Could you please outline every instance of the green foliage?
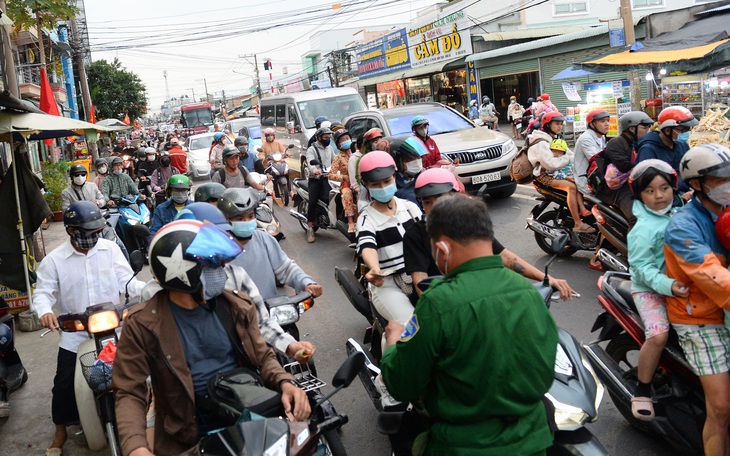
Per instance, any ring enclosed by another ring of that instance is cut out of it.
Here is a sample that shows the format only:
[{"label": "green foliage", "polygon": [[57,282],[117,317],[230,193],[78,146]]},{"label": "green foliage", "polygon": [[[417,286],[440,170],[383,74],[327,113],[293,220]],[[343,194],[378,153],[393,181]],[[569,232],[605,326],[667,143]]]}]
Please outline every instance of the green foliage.
[{"label": "green foliage", "polygon": [[115,118],[120,120],[124,118],[125,113],[129,114],[130,119],[134,119],[146,113],[146,87],[135,73],[125,70],[116,58],[110,64],[105,60],[97,60],[87,67],[87,75],[92,101],[99,118]]},{"label": "green foliage", "polygon": [[13,21],[16,28],[22,30],[36,29],[36,19],[35,10],[41,11],[41,27],[47,29],[55,29],[57,21],[64,20],[74,17],[78,10],[75,5],[75,1],[71,0],[9,0],[6,2],[7,14]]},{"label": "green foliage", "polygon": [[67,161],[62,160],[56,163],[46,162],[41,162],[42,172],[42,179],[45,185],[45,192],[44,197],[50,208],[53,212],[62,210],[61,195],[62,191],[68,186],[68,171],[71,164]]}]

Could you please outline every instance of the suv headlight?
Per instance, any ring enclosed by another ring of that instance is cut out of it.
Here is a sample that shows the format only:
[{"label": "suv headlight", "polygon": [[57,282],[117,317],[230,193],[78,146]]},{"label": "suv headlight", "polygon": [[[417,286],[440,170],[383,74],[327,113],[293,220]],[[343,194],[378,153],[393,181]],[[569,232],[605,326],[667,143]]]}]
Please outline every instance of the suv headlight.
[{"label": "suv headlight", "polygon": [[502,148],[502,155],[503,157],[511,154],[515,152],[517,148],[513,140],[509,139],[507,142],[503,143]]}]

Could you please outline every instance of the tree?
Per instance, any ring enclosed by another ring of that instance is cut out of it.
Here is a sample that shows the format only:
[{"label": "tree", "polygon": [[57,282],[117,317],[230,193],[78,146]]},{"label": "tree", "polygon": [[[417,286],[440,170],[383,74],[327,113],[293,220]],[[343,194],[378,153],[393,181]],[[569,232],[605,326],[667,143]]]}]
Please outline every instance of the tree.
[{"label": "tree", "polygon": [[40,10],[41,27],[48,29],[55,29],[59,20],[66,20],[75,16],[77,9],[73,0],[9,0],[6,2],[7,14],[13,21],[16,28],[22,30],[36,29],[37,23],[35,12]]},{"label": "tree", "polygon": [[135,119],[146,113],[146,87],[135,73],[128,71],[122,67],[120,62],[115,58],[113,62],[109,63],[105,60],[98,60],[91,63],[86,69],[91,98],[99,118],[113,118],[120,119],[124,118],[125,114],[129,114],[130,119]]}]

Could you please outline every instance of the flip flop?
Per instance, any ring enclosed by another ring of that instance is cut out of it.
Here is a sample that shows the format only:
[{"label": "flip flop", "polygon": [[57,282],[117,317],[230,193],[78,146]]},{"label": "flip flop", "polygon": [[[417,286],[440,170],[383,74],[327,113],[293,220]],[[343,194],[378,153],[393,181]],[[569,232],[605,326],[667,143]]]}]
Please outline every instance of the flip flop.
[{"label": "flip flop", "polygon": [[48,448],[45,453],[45,456],[62,456],[62,449],[60,448]]},{"label": "flip flop", "polygon": [[583,224],[582,224],[580,228],[576,229],[575,230],[576,233],[591,234],[592,234],[596,233],[596,229],[585,223]]},{"label": "flip flop", "polygon": [[634,417],[638,420],[645,421],[649,421],[653,420],[655,416],[654,411],[652,398],[648,397],[640,396],[636,396],[631,399],[631,403],[632,413]]},{"label": "flip flop", "polygon": [[604,272],[604,269],[601,263],[597,261],[594,263],[592,259],[590,263],[589,261],[589,268],[600,272]]}]

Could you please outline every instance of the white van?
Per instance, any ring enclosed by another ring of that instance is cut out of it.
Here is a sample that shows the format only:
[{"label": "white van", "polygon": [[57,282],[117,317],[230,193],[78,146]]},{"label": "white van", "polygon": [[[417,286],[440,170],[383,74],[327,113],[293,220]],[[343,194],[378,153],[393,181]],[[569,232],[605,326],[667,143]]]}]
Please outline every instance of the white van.
[{"label": "white van", "polygon": [[274,96],[262,99],[260,103],[260,118],[262,129],[270,127],[276,130],[276,139],[286,145],[295,144],[293,158],[288,160],[291,169],[299,172],[303,167],[304,156],[309,139],[315,132],[315,119],[320,116],[324,116],[330,121],[340,121],[352,113],[365,110],[366,106],[358,92],[352,88],[329,88]]}]

